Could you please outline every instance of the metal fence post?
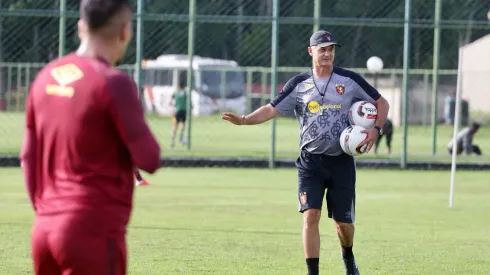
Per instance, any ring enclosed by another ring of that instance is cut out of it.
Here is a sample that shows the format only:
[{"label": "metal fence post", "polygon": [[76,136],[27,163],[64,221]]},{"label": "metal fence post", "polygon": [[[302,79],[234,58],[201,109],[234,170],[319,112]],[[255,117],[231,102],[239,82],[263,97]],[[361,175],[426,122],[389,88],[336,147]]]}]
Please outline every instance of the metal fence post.
[{"label": "metal fence post", "polygon": [[408,122],[408,111],[407,113],[408,105],[409,76],[410,62],[410,48],[411,16],[411,0],[405,0],[405,11],[404,34],[404,40],[403,63],[403,98],[402,113],[403,135],[403,148],[401,161],[400,165],[403,170],[407,167],[407,144]]},{"label": "metal fence post", "polygon": [[[278,54],[279,27],[278,19],[279,13],[279,0],[273,0],[272,17],[272,37],[271,66],[271,98],[274,98],[276,96],[277,80]],[[271,120],[271,147],[269,159],[269,168],[275,168],[276,140],[276,119]]]},{"label": "metal fence post", "polygon": [[439,74],[440,52],[440,28],[441,8],[442,0],[435,0],[435,10],[434,19],[435,17],[434,26],[434,39],[433,62],[432,85],[432,155],[436,155],[437,145],[437,135],[438,113],[438,88]]},{"label": "metal fence post", "polygon": [[252,80],[253,75],[253,71],[249,70],[247,70],[247,78],[246,85],[247,103],[247,108],[246,112],[249,113],[253,112],[252,111],[252,101],[253,97],[252,90],[253,78]]},{"label": "metal fence post", "polygon": [[60,0],[59,13],[60,11],[59,26],[59,46],[58,53],[59,57],[64,56],[65,54],[65,46],[66,26],[66,0]]},{"label": "metal fence post", "polygon": [[314,0],[314,23],[313,32],[320,30],[320,26],[321,10],[321,0]]},{"label": "metal fence post", "polygon": [[144,43],[143,24],[144,0],[138,0],[137,7],[137,23],[136,30],[136,56],[135,79],[138,89],[138,91],[141,97],[143,96],[142,73],[142,67],[143,51]]},{"label": "metal fence post", "polygon": [[427,126],[429,123],[430,104],[427,103],[430,102],[429,82],[429,72],[424,72],[423,77],[424,94],[425,102],[426,102],[423,106],[423,111],[422,109],[423,115],[423,122],[422,122],[424,126]]},{"label": "metal fence post", "polygon": [[192,121],[191,123],[192,117],[192,91],[194,87],[193,78],[194,80],[193,73],[193,64],[195,32],[196,10],[196,0],[189,0],[189,11],[188,34],[188,50],[189,66],[187,72],[187,91],[188,95],[187,100],[187,124],[186,122],[187,130],[187,150],[191,149],[191,128]]}]

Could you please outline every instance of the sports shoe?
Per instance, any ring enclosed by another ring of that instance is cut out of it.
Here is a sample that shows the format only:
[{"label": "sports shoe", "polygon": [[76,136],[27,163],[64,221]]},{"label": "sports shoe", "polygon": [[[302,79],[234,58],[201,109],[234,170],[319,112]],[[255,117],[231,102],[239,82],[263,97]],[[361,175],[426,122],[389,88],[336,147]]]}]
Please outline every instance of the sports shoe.
[{"label": "sports shoe", "polygon": [[144,179],[140,180],[142,181],[137,181],[136,184],[136,186],[150,186],[151,184],[147,181]]},{"label": "sports shoe", "polygon": [[356,264],[355,259],[353,256],[352,258],[348,259],[342,259],[344,263],[345,274],[348,275],[360,275],[358,268]]}]

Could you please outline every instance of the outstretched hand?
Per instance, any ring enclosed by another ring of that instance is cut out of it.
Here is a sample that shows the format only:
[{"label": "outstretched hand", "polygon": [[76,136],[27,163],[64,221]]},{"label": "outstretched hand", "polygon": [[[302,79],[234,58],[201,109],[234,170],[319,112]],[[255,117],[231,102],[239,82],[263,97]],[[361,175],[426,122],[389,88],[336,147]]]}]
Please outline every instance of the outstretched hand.
[{"label": "outstretched hand", "polygon": [[378,137],[378,130],[375,128],[369,128],[371,129],[362,130],[361,133],[366,133],[367,135],[367,136],[359,145],[360,148],[366,144],[367,144],[367,147],[364,153],[368,153],[371,149],[372,147],[375,143]]},{"label": "outstretched hand", "polygon": [[226,112],[224,112],[221,118],[224,120],[228,121],[236,125],[243,125],[243,116],[240,116],[233,113]]}]

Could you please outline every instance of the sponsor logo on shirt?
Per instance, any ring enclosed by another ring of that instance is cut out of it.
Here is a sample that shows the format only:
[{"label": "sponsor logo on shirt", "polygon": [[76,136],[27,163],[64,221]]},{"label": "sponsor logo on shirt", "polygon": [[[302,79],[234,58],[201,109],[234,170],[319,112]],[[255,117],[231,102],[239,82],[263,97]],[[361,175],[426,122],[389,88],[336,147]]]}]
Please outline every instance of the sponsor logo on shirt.
[{"label": "sponsor logo on shirt", "polygon": [[316,101],[310,101],[309,103],[308,101],[307,107],[310,113],[317,113],[320,111],[322,111],[328,109],[340,109],[342,108],[342,104],[331,104],[321,105]]}]

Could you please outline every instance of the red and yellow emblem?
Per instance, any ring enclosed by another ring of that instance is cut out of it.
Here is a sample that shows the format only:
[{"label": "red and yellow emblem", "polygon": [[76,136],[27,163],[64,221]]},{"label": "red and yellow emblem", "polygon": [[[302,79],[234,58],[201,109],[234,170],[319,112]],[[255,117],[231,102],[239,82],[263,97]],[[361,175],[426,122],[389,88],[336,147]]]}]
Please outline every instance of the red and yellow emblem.
[{"label": "red and yellow emblem", "polygon": [[300,192],[299,196],[300,200],[300,203],[303,205],[307,203],[307,197],[306,192]]},{"label": "red and yellow emblem", "polygon": [[84,74],[78,66],[74,64],[65,64],[60,66],[53,68],[50,73],[53,78],[58,84],[48,84],[46,87],[46,94],[54,96],[65,97],[71,98],[74,94],[74,88],[69,85],[78,80],[83,78]]},{"label": "red and yellow emblem", "polygon": [[345,85],[343,84],[336,84],[336,90],[338,94],[343,95],[345,91]]}]

